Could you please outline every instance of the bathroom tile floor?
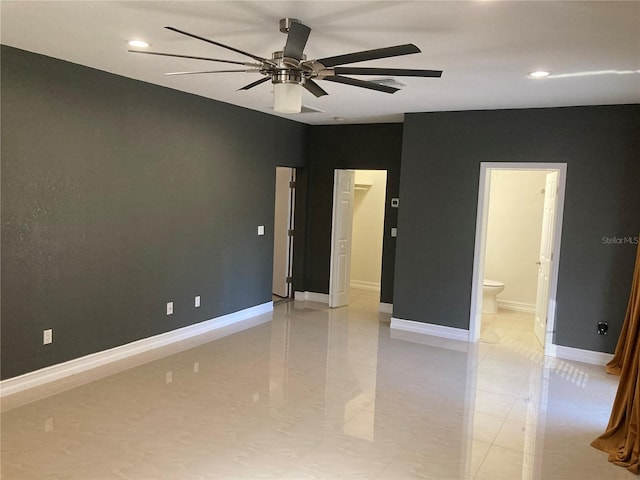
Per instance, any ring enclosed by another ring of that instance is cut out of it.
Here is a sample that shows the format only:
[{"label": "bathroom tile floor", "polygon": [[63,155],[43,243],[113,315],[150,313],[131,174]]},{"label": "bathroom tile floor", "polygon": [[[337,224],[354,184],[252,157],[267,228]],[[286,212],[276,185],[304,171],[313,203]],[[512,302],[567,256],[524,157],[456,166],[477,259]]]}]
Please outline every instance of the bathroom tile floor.
[{"label": "bathroom tile floor", "polygon": [[[376,295],[355,292],[350,306],[332,310],[319,303],[294,301],[277,305],[266,323],[203,344],[183,345],[184,351],[159,353],[115,366],[101,378],[40,399],[33,392],[13,395],[3,402],[1,433],[1,477],[8,480],[73,479],[405,479],[630,479],[632,474],[607,462],[607,456],[588,444],[605,429],[618,380],[604,373],[602,367],[546,358],[533,336],[531,316],[509,313],[487,316],[483,321],[482,340],[475,345],[389,330],[389,314],[378,313]],[[56,391],[56,386],[48,386],[42,396]]]}]

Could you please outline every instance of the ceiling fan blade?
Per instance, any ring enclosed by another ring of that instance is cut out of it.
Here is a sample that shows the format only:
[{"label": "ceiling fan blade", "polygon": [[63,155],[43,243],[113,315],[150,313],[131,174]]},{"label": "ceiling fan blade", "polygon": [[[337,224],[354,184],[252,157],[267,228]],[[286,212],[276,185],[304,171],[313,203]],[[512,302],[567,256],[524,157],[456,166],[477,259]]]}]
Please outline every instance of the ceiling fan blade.
[{"label": "ceiling fan blade", "polygon": [[334,66],[360,62],[370,60],[399,56],[416,53],[420,53],[421,51],[418,47],[412,44],[401,45],[352,53],[316,60],[326,67],[334,67]]},{"label": "ceiling fan blade", "polygon": [[270,80],[272,79],[269,77],[265,77],[263,78],[262,78],[257,81],[251,83],[237,90],[248,90],[254,87]]},{"label": "ceiling fan blade", "polygon": [[261,71],[258,69],[236,69],[232,70],[226,70],[204,71],[195,71],[173,72],[166,73],[163,75],[168,76],[185,75],[200,74],[223,73],[257,73]]},{"label": "ceiling fan blade", "polygon": [[303,85],[304,88],[317,97],[322,97],[320,96],[328,95],[328,93],[312,80],[308,79]]},{"label": "ceiling fan blade", "polygon": [[392,94],[399,90],[396,88],[378,84],[373,82],[355,79],[347,77],[333,76],[328,76],[323,78],[323,80],[355,86],[369,89],[383,92]]},{"label": "ceiling fan blade", "polygon": [[301,23],[296,22],[292,22],[289,27],[289,30],[285,46],[283,52],[283,57],[293,58],[300,61],[303,57],[303,52],[311,30],[309,27]]},{"label": "ceiling fan blade", "polygon": [[360,75],[377,75],[400,76],[427,77],[432,77],[439,78],[442,74],[441,70],[404,69],[386,68],[374,68],[342,67],[336,67],[334,70],[335,74],[339,75],[343,74]]},{"label": "ceiling fan blade", "polygon": [[174,27],[166,26],[165,28],[178,33],[212,44],[244,55],[254,59],[260,62],[273,63],[272,61],[266,59],[252,54],[230,46],[205,38],[204,37],[180,30]]},{"label": "ceiling fan blade", "polygon": [[252,66],[259,67],[260,64],[255,63],[250,63],[235,61],[196,56],[177,54],[156,52],[146,51],[132,50],[128,50],[128,52],[133,53],[138,53],[142,54],[164,56],[182,58],[203,60],[210,61],[241,65],[248,66]]}]

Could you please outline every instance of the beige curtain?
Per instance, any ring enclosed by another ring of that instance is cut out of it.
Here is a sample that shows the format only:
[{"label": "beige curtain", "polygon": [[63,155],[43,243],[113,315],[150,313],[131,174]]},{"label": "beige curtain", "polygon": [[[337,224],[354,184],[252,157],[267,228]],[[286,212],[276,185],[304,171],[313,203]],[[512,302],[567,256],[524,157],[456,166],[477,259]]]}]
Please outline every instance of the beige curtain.
[{"label": "beige curtain", "polygon": [[629,302],[621,334],[612,361],[605,366],[606,372],[620,376],[619,385],[607,429],[602,435],[592,442],[592,446],[609,453],[609,461],[626,468],[637,475],[640,469],[640,326],[640,245],[638,248]]}]

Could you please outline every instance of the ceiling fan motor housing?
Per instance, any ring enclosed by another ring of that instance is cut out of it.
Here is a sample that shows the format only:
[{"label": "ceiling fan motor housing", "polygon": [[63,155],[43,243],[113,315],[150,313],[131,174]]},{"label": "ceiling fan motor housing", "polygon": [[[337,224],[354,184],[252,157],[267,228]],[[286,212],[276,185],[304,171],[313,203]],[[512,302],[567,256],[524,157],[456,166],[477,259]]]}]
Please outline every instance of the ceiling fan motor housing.
[{"label": "ceiling fan motor housing", "polygon": [[276,84],[283,83],[303,85],[305,80],[305,79],[301,71],[294,70],[288,69],[278,69],[272,76],[272,83]]},{"label": "ceiling fan motor housing", "polygon": [[272,59],[276,65],[276,66],[263,73],[270,76],[274,84],[284,83],[302,85],[304,84],[306,78],[309,74],[305,75],[305,70],[301,67],[301,63],[307,59],[305,54],[301,60],[284,57],[283,51],[277,51],[272,54]]}]

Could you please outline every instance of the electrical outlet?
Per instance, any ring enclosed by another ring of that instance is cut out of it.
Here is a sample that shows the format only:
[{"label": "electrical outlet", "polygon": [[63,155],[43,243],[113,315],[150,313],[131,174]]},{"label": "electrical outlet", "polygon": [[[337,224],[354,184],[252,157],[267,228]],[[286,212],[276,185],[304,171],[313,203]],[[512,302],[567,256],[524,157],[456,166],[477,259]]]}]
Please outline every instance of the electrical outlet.
[{"label": "electrical outlet", "polygon": [[54,421],[53,417],[50,417],[46,419],[44,425],[44,431],[46,432],[50,432],[54,430]]},{"label": "electrical outlet", "polygon": [[199,362],[194,362],[193,367],[193,371],[194,373],[198,373],[199,371]]},{"label": "electrical outlet", "polygon": [[52,329],[47,329],[43,331],[43,343],[44,345],[51,344],[52,342]]},{"label": "electrical outlet", "polygon": [[391,230],[391,237],[397,237],[397,229],[396,227],[392,227]]},{"label": "electrical outlet", "polygon": [[194,302],[194,306],[197,308],[200,307],[201,303],[201,297],[199,296],[195,296]]},{"label": "electrical outlet", "polygon": [[258,228],[258,235],[260,236],[264,235],[265,231],[265,227],[263,225],[259,225]]},{"label": "electrical outlet", "polygon": [[600,335],[607,335],[608,327],[608,323],[606,322],[598,322],[597,329],[597,333]]},{"label": "electrical outlet", "polygon": [[172,371],[168,371],[166,374],[165,378],[166,384],[168,384],[172,383]]},{"label": "electrical outlet", "polygon": [[166,305],[166,314],[168,315],[172,315],[173,313],[173,302],[168,302]]}]

